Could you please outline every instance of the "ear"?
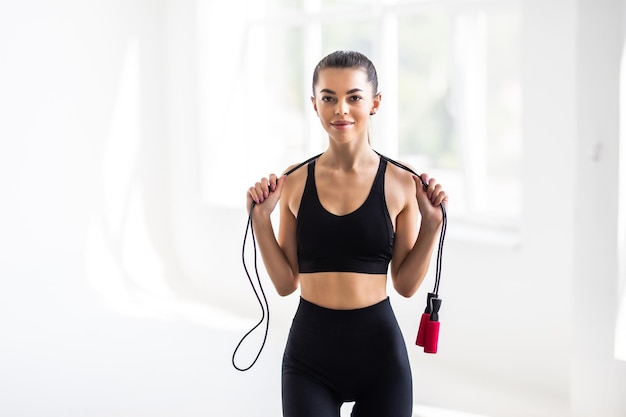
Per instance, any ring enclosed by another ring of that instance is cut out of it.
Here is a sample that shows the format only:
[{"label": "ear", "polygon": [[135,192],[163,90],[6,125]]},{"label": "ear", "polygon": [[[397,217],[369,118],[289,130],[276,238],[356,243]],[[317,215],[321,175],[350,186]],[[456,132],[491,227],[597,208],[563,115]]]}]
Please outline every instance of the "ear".
[{"label": "ear", "polygon": [[318,113],[318,110],[316,101],[315,97],[311,96],[313,97],[310,97],[311,102],[313,106],[314,111],[317,113]]},{"label": "ear", "polygon": [[381,93],[378,93],[374,98],[372,107],[370,111],[370,115],[374,115],[378,110],[382,99],[382,97]]}]

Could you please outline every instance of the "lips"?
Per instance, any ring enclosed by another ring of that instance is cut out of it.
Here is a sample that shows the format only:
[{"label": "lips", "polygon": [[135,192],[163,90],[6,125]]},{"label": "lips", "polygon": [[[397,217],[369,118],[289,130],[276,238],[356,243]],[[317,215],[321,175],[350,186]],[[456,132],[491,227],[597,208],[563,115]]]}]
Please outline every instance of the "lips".
[{"label": "lips", "polygon": [[354,122],[345,120],[338,120],[340,121],[331,122],[331,126],[332,125],[337,128],[345,128],[350,126],[354,124]]}]

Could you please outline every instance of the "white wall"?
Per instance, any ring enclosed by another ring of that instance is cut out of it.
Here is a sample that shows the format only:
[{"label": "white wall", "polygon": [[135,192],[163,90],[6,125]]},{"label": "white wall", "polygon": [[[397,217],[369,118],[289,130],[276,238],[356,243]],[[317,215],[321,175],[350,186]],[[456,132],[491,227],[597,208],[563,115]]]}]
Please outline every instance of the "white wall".
[{"label": "white wall", "polygon": [[623,393],[626,386],[626,362],[614,360],[615,319],[618,309],[619,295],[617,240],[617,189],[619,142],[619,84],[624,34],[624,2],[602,0],[597,3],[578,1],[577,63],[577,131],[576,170],[573,176],[576,192],[574,216],[575,232],[573,291],[572,337],[571,402],[577,416],[596,415],[620,416],[626,414],[626,399]]},{"label": "white wall", "polygon": [[[170,66],[177,64],[167,57],[177,55],[168,29],[182,36],[193,21],[194,3],[177,1],[175,10],[166,1],[33,1],[0,3],[0,254],[0,415],[29,417],[114,416],[230,416],[257,415],[259,404],[268,415],[279,415],[279,386],[259,384],[259,375],[273,375],[265,363],[245,378],[230,366],[230,356],[241,329],[226,330],[183,319],[158,298],[159,292],[119,291],[136,285],[132,272],[115,270],[123,256],[114,252],[129,242],[136,248],[142,233],[120,233],[118,229],[135,229],[138,222],[129,202],[138,196],[148,203],[140,216],[166,273],[145,278],[177,278],[177,251],[187,251],[171,238],[170,181],[177,181],[169,167],[168,139],[187,140],[179,124],[175,132],[168,130],[169,118],[176,119],[169,100],[177,97],[168,88]],[[114,253],[111,263],[93,253],[100,248],[97,231],[111,231],[110,240],[99,255]],[[105,204],[113,204],[108,211],[120,217],[104,219]],[[279,357],[280,350],[270,345],[268,355]],[[117,104],[120,96],[138,107]],[[112,200],[125,190],[129,199]],[[119,153],[136,149],[137,155]],[[154,265],[139,265],[154,272]],[[202,310],[193,317],[204,318]],[[122,140],[121,148],[111,148]]]},{"label": "white wall", "polygon": [[[206,45],[198,40],[197,10],[216,13],[215,3],[191,1],[32,1],[0,4],[0,328],[0,414],[27,416],[226,416],[279,414],[279,368],[281,349],[297,297],[277,298],[266,284],[273,316],[268,349],[250,374],[239,374],[229,365],[232,348],[259,313],[241,267],[240,253],[246,211],[206,207],[203,203],[200,180],[202,142],[199,119],[207,117],[199,108],[198,56]],[[522,234],[518,245],[460,239],[451,222],[444,255],[441,351],[433,357],[411,347],[416,401],[498,416],[625,416],[626,363],[612,359],[614,318],[617,305],[616,207],[618,136],[618,68],[623,42],[623,2],[614,0],[524,0],[523,4],[524,158],[524,200]],[[396,312],[411,346],[430,283],[411,301],[392,296]]]}]

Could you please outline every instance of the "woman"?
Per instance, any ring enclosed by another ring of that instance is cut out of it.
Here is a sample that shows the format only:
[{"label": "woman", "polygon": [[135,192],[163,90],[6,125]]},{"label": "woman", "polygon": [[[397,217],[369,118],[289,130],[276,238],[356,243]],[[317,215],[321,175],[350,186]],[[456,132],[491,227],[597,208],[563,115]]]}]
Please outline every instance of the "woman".
[{"label": "woman", "polygon": [[[252,219],[257,242],[265,267],[278,293],[285,297],[300,288],[300,302],[292,324],[283,360],[283,416],[288,417],[338,417],[341,403],[355,401],[352,417],[410,417],[412,413],[412,377],[405,344],[387,295],[387,272],[389,268],[394,288],[401,296],[410,297],[418,290],[426,274],[442,222],[441,203],[447,204],[447,195],[434,179],[422,174],[422,180],[429,185],[426,189],[419,178],[381,158],[370,146],[368,135],[369,118],[379,109],[381,101],[375,67],[369,59],[358,52],[338,51],[323,58],[315,68],[311,101],[329,140],[327,150],[317,159],[287,176],[263,178],[247,191],[248,208],[254,200]],[[269,216],[280,201],[280,222],[277,237]]]}]

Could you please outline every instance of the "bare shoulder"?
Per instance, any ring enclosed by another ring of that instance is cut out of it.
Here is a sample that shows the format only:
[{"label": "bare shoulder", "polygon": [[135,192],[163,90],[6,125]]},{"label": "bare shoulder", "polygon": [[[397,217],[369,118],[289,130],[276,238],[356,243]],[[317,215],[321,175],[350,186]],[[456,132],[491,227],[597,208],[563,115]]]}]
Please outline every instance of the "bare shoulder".
[{"label": "bare shoulder", "polygon": [[[301,181],[305,181],[307,176],[307,169],[305,165],[297,164],[292,164],[285,170],[283,175],[288,174],[289,179],[286,185],[290,183],[297,183]],[[297,166],[301,165],[299,168]]]},{"label": "bare shoulder", "polygon": [[[387,163],[387,172],[385,180],[385,195],[390,213],[398,214],[401,212],[415,200],[415,182],[413,178],[413,174],[402,168],[391,163]],[[414,168],[403,162],[397,161],[413,170]]]},{"label": "bare shoulder", "polygon": [[295,168],[301,164],[297,163],[289,166],[283,173],[290,173],[287,177],[283,191],[284,198],[283,200],[288,206],[293,215],[296,216],[299,208],[299,205],[306,181],[307,175],[307,165],[303,165],[291,172]]},{"label": "bare shoulder", "polygon": [[[392,163],[388,163],[387,167],[388,177],[391,181],[393,181],[392,185],[399,187],[406,187],[413,188],[414,186],[413,174],[402,168]],[[400,161],[396,161],[401,164],[414,171],[416,170],[413,167],[406,163]]]}]

